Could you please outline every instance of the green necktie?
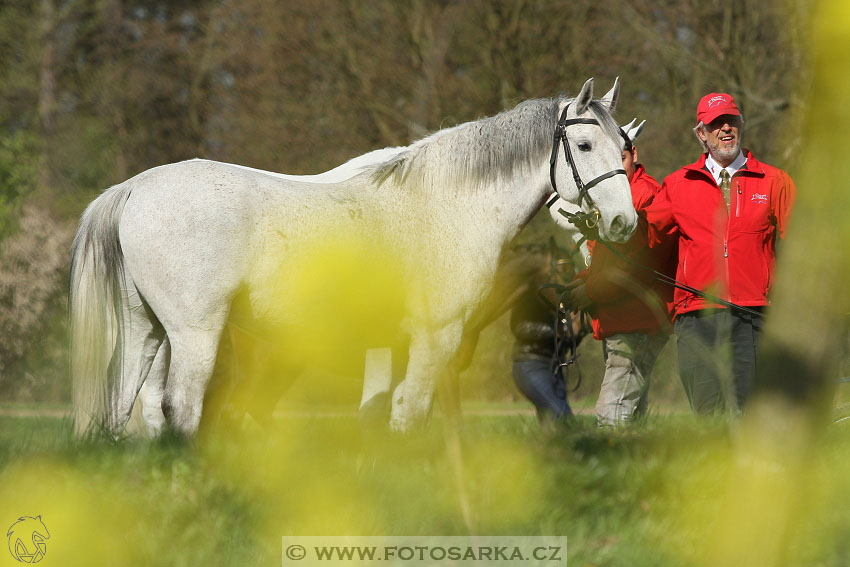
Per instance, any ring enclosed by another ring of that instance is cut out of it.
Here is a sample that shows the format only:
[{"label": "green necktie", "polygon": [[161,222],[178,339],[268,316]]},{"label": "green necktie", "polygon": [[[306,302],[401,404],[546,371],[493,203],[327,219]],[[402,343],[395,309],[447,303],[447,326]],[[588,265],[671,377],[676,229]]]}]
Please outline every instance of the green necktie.
[{"label": "green necktie", "polygon": [[723,169],[720,173],[720,188],[723,194],[728,210],[730,205],[730,176],[727,170]]}]

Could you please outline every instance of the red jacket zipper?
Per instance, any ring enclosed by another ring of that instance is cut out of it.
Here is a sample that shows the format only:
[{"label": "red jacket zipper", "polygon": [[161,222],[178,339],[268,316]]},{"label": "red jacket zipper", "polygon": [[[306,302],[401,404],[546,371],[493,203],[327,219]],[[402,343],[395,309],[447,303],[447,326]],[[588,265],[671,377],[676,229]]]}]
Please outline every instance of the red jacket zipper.
[{"label": "red jacket zipper", "polygon": [[737,219],[740,215],[740,201],[742,193],[742,189],[740,187],[740,183],[736,183],[736,190],[737,188],[736,197],[736,205],[735,216]]}]

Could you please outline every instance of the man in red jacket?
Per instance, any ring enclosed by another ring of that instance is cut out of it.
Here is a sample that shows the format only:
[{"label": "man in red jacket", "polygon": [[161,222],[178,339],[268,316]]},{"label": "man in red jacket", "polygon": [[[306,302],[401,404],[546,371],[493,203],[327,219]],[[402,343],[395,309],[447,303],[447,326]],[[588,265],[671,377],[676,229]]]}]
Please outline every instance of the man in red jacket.
[{"label": "man in red jacket", "polygon": [[[643,212],[649,222],[651,247],[671,238],[679,244],[676,278],[679,282],[712,295],[708,297],[680,289],[674,292],[674,311],[681,378],[693,410],[701,414],[716,412],[728,406],[737,411],[742,409],[751,391],[754,379],[757,343],[762,324],[761,311],[766,306],[774,268],[776,239],[784,236],[795,191],[791,178],[783,171],[758,161],[749,150],[740,148],[743,118],[732,96],[724,93],[710,93],[701,99],[697,108],[695,134],[706,152],[695,162],[667,176],[657,200]],[[747,309],[743,310],[717,302],[717,298]]]},{"label": "man in red jacket", "polygon": [[[644,220],[643,225],[627,243],[605,245],[592,241],[587,244],[593,257],[589,269],[580,273],[568,287],[572,288],[569,301],[571,308],[588,310],[591,315],[594,338],[602,340],[605,360],[605,373],[596,406],[598,425],[618,425],[646,412],[651,372],[658,354],[666,343],[670,329],[668,311],[672,288],[656,280],[648,268],[672,275],[671,251],[648,247]],[[659,184],[638,161],[637,149],[632,142],[642,130],[642,124],[635,129],[624,127],[623,165],[629,179],[635,210],[641,212],[653,202],[660,189]]]}]

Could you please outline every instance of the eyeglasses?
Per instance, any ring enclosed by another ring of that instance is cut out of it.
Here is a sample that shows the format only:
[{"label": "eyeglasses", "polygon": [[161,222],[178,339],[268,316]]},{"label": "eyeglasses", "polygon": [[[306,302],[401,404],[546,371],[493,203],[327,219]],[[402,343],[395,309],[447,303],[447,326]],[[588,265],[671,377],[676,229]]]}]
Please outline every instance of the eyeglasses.
[{"label": "eyeglasses", "polygon": [[724,125],[728,124],[732,127],[740,128],[742,122],[739,116],[729,115],[723,115],[716,118],[712,121],[703,125],[707,130],[712,131],[722,128]]}]

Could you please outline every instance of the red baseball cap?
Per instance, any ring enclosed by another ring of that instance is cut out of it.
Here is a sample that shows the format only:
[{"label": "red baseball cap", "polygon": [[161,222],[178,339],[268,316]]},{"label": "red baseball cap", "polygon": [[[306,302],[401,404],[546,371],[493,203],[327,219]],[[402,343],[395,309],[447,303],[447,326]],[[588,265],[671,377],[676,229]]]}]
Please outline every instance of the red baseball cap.
[{"label": "red baseball cap", "polygon": [[729,115],[740,116],[741,113],[731,95],[724,93],[711,93],[703,96],[698,105],[696,114],[697,118],[697,122],[701,121],[706,124],[711,122],[718,117],[722,115]]}]

